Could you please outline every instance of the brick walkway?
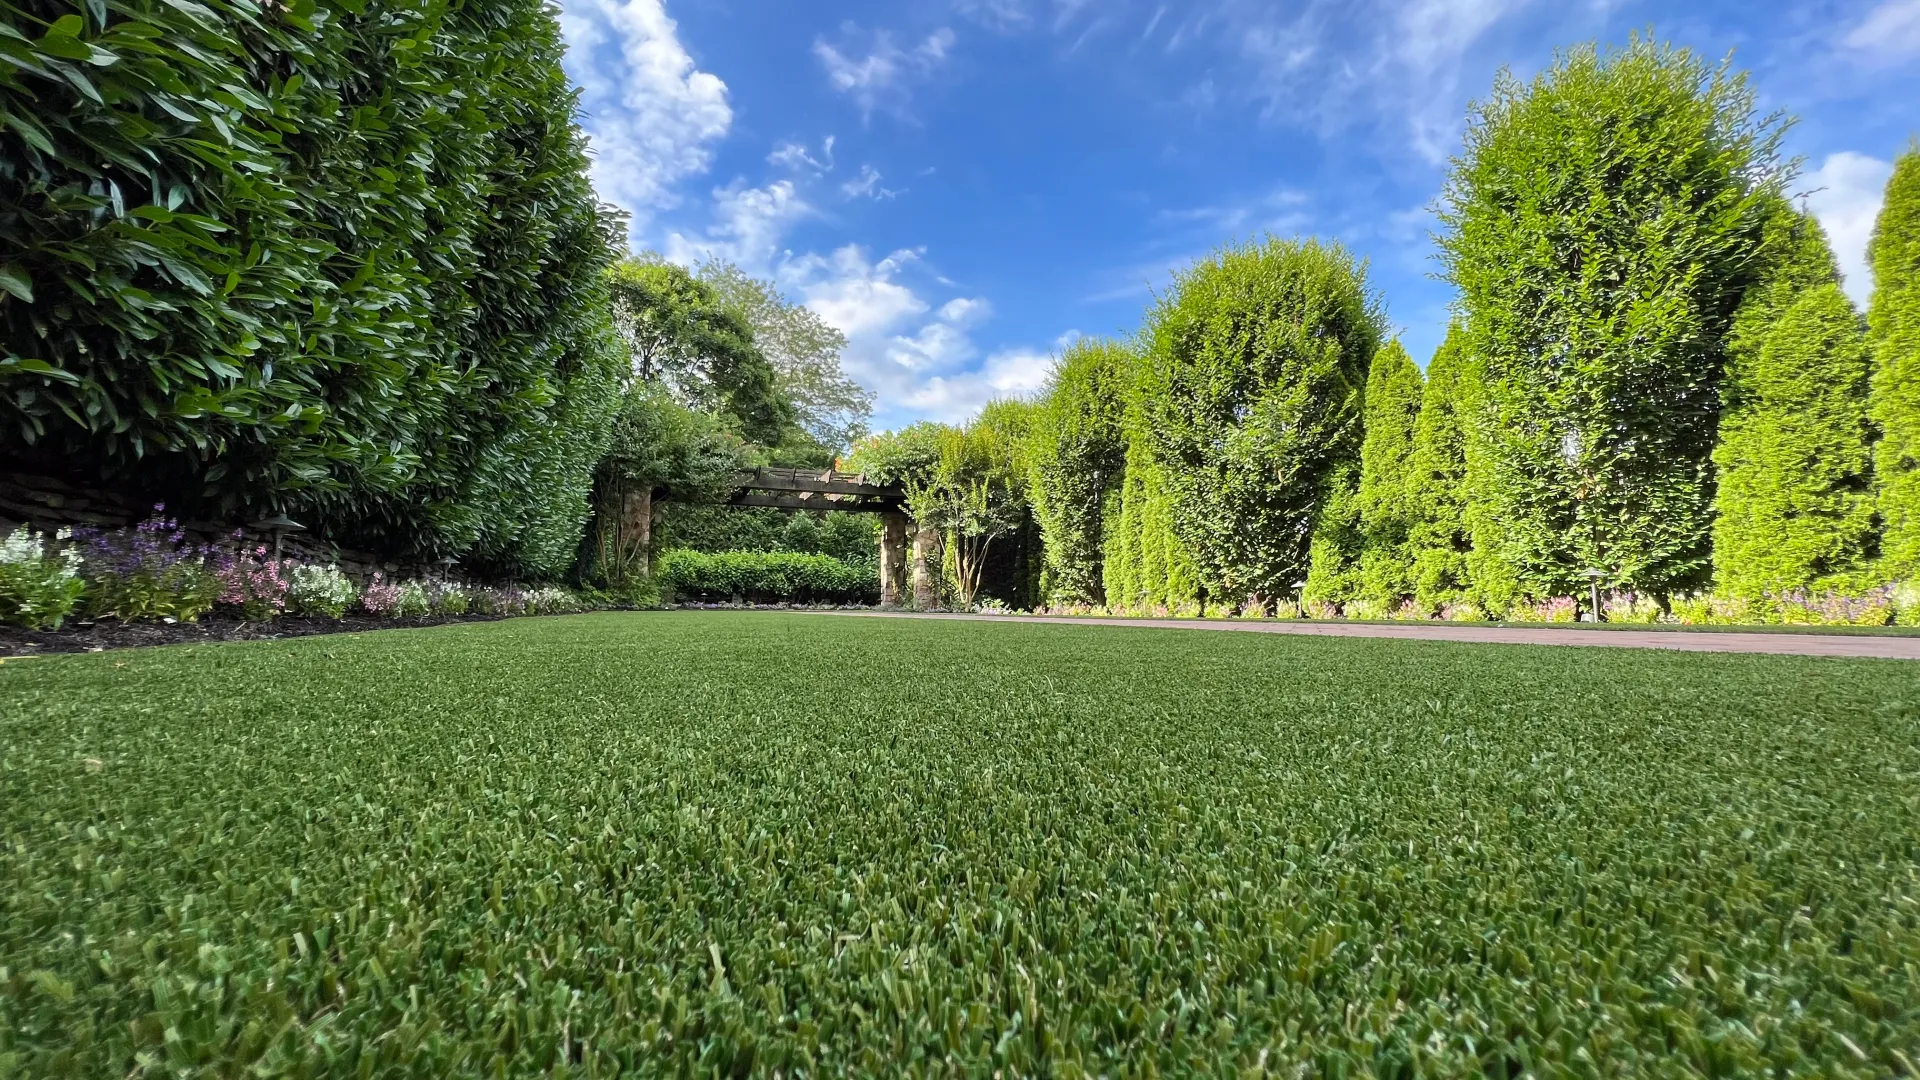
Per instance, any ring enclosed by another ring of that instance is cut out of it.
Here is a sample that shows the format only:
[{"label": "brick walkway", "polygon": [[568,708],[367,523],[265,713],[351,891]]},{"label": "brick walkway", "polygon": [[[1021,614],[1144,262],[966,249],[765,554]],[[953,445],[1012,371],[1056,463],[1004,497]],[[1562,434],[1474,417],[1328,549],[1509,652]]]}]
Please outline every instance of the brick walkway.
[{"label": "brick walkway", "polygon": [[1125,628],[1148,628],[1445,641],[1467,643],[1664,649],[1682,651],[1920,660],[1920,637],[1652,630],[1465,626],[1440,623],[1387,624],[1304,622],[1274,620],[1246,621],[1075,618],[1032,616],[991,616],[939,613],[833,611],[832,615],[933,620],[1040,623]]}]

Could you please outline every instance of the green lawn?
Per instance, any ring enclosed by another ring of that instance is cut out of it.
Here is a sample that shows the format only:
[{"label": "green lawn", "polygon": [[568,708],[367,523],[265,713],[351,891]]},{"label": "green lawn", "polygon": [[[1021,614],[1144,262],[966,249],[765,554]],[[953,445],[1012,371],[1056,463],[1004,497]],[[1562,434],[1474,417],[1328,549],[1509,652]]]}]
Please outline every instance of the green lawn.
[{"label": "green lawn", "polygon": [[658,1073],[1284,1074],[1497,1075],[1899,1074],[1920,1064],[1920,666],[1883,662],[689,611],[599,615],[9,662],[0,667],[0,1076],[406,1076]]}]

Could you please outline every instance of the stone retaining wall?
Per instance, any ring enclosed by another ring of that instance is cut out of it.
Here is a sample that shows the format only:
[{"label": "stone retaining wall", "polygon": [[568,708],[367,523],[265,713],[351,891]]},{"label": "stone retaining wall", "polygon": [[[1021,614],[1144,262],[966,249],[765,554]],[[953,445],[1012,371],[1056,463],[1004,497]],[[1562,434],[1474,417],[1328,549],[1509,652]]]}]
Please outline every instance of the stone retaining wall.
[{"label": "stone retaining wall", "polygon": [[[116,528],[132,525],[152,514],[152,505],[117,493],[84,490],[51,477],[7,472],[0,474],[0,536],[10,533],[23,522],[45,532],[68,526]],[[376,554],[349,549],[295,531],[278,537],[281,556],[313,564],[336,564],[361,586],[377,571],[388,579],[439,579],[453,576],[448,565],[388,559]],[[277,540],[272,532],[234,524],[185,520],[179,526],[195,540],[224,550],[263,545],[273,550]]]}]

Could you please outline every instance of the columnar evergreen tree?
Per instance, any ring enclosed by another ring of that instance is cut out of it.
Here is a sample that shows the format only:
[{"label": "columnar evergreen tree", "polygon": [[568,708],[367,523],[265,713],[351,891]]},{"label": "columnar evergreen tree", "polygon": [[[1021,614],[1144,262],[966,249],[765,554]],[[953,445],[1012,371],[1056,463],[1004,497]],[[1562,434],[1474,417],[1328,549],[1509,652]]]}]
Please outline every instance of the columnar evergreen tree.
[{"label": "columnar evergreen tree", "polygon": [[1814,585],[1861,566],[1873,538],[1873,502],[1870,487],[1871,432],[1867,412],[1868,354],[1858,317],[1842,292],[1833,255],[1817,222],[1781,202],[1767,228],[1765,277],[1745,297],[1730,333],[1720,440],[1714,455],[1718,476],[1714,547],[1715,583],[1725,593],[1745,597]]},{"label": "columnar evergreen tree", "polygon": [[1272,239],[1232,247],[1178,275],[1174,288],[1150,313],[1141,394],[1142,432],[1171,492],[1172,526],[1201,569],[1209,599],[1232,603],[1255,597],[1268,603],[1287,593],[1306,564],[1310,540],[1338,471],[1359,457],[1365,372],[1382,336],[1383,314],[1366,284],[1364,267],[1340,247]]},{"label": "columnar evergreen tree", "polygon": [[1881,435],[1876,452],[1879,510],[1884,523],[1882,550],[1887,574],[1896,578],[1920,574],[1920,143],[1898,158],[1869,251],[1876,281],[1869,318],[1873,348],[1872,415]]},{"label": "columnar evergreen tree", "polygon": [[1145,439],[1136,434],[1129,439],[1123,486],[1107,527],[1103,567],[1103,583],[1109,608],[1149,613],[1161,608],[1176,612],[1195,608],[1201,597],[1199,568],[1174,529],[1172,500],[1163,469],[1153,461]]},{"label": "columnar evergreen tree", "polygon": [[1357,495],[1358,523],[1362,539],[1359,596],[1382,605],[1392,605],[1413,594],[1411,535],[1416,514],[1413,500],[1412,467],[1416,432],[1424,388],[1421,373],[1401,344],[1395,339],[1376,352],[1368,378],[1365,408],[1366,426],[1360,459],[1360,480]]},{"label": "columnar evergreen tree", "polygon": [[1472,547],[1466,517],[1467,502],[1466,417],[1468,383],[1472,376],[1464,349],[1464,332],[1456,323],[1428,364],[1421,406],[1414,428],[1408,483],[1410,521],[1408,543],[1415,602],[1429,613],[1466,596],[1469,585],[1467,557]]},{"label": "columnar evergreen tree", "polygon": [[1777,155],[1781,124],[1757,117],[1747,79],[1688,53],[1638,39],[1622,51],[1576,48],[1529,85],[1503,73],[1490,100],[1478,104],[1443,198],[1442,261],[1465,306],[1468,344],[1480,373],[1472,435],[1486,470],[1475,496],[1486,501],[1490,564],[1505,567],[1515,589],[1544,596],[1575,591],[1588,567],[1600,568],[1613,584],[1655,592],[1703,584],[1710,568],[1712,464],[1726,332],[1756,268],[1760,232],[1784,174]]},{"label": "columnar evergreen tree", "polygon": [[1116,502],[1126,466],[1126,416],[1137,363],[1132,350],[1122,343],[1085,338],[1069,347],[1056,363],[1036,418],[1030,448],[1032,505],[1043,539],[1050,603],[1106,604],[1102,577],[1105,522]]},{"label": "columnar evergreen tree", "polygon": [[1863,565],[1874,531],[1870,438],[1867,410],[1869,355],[1856,311],[1835,281],[1803,293],[1772,324],[1755,354],[1743,357],[1728,375],[1729,404],[1715,458],[1720,471],[1717,520],[1714,535],[1717,585],[1729,595],[1755,597],[1774,591],[1824,584]]}]

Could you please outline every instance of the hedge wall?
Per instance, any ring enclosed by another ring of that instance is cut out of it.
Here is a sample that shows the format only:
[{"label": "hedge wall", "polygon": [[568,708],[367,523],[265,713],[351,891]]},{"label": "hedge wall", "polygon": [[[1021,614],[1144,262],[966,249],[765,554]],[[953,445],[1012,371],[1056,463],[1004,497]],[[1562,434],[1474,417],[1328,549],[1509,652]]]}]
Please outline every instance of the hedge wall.
[{"label": "hedge wall", "polygon": [[609,332],[601,272],[621,244],[621,223],[593,197],[554,11],[537,0],[420,0],[398,4],[132,0],[84,5],[30,0],[9,5],[0,33],[0,321],[0,449],[227,516],[284,510],[340,539],[386,551],[456,555],[518,572],[554,572],[572,556],[623,363]]},{"label": "hedge wall", "polygon": [[713,554],[682,550],[669,551],[659,561],[656,580],[670,588],[681,598],[723,602],[735,599],[764,603],[834,603],[873,604],[879,601],[880,585],[877,564],[844,562],[827,556],[784,552],[733,552]]}]

